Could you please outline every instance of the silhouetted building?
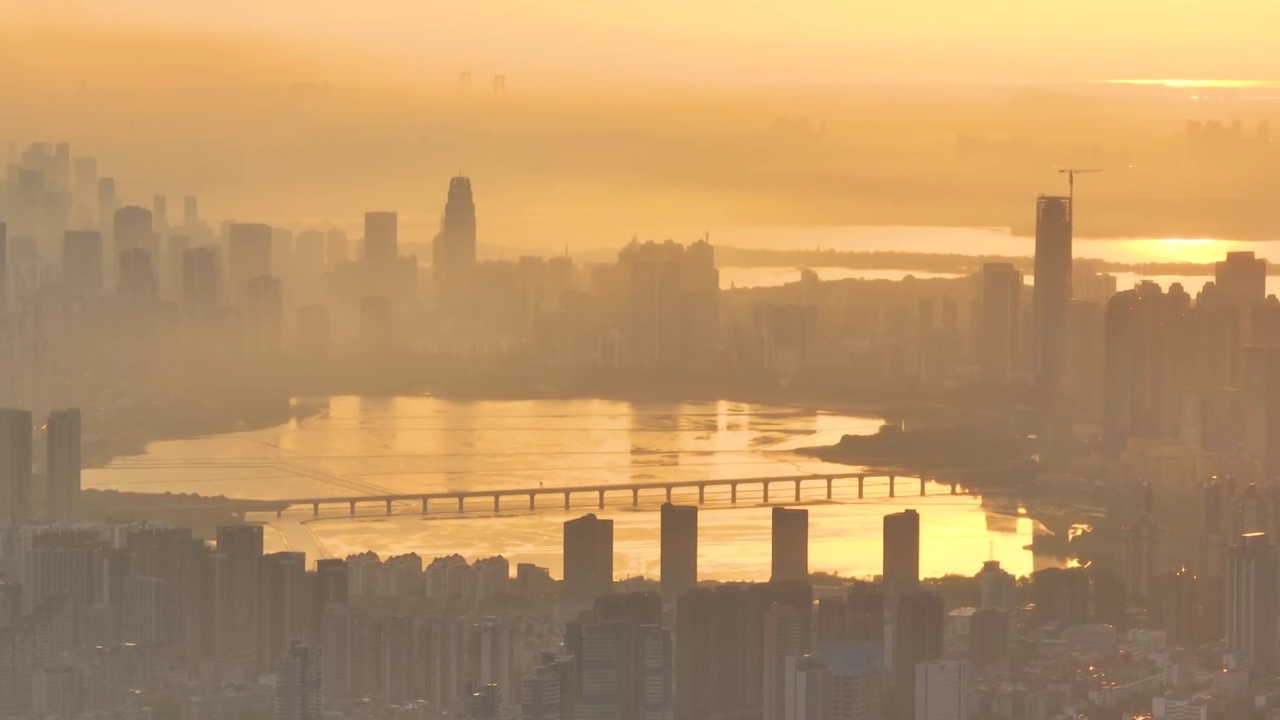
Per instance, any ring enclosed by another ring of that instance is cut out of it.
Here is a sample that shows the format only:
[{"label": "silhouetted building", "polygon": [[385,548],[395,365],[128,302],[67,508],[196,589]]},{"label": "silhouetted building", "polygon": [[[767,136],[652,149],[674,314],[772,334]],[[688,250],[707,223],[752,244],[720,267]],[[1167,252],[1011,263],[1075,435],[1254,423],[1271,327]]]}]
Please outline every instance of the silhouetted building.
[{"label": "silhouetted building", "polygon": [[1241,450],[1244,457],[1251,464],[1255,479],[1269,481],[1280,478],[1280,347],[1250,347],[1245,349],[1244,368],[1240,397],[1242,414],[1243,441]]},{"label": "silhouetted building", "polygon": [[1036,623],[1042,624],[1057,623],[1060,629],[1067,627],[1086,624],[1090,616],[1090,579],[1084,568],[1048,568],[1035,572],[1032,576]]},{"label": "silhouetted building", "polygon": [[306,573],[306,555],[300,552],[278,552],[262,556],[260,567],[260,583],[259,626],[257,634],[259,667],[261,672],[268,673],[277,657],[287,653],[292,643],[304,640],[307,632],[307,614],[310,610],[310,590]]},{"label": "silhouetted building", "polygon": [[1043,195],[1037,201],[1033,315],[1035,376],[1042,399],[1047,401],[1062,391],[1063,367],[1067,354],[1067,309],[1072,296],[1072,231],[1071,202],[1069,198]]},{"label": "silhouetted building", "polygon": [[1265,533],[1247,533],[1240,537],[1237,545],[1231,548],[1228,555],[1227,614],[1227,652],[1240,660],[1248,662],[1253,673],[1266,675],[1275,666],[1276,652],[1277,613],[1280,608],[1277,591],[1276,553]]},{"label": "silhouetted building", "polygon": [[142,249],[154,255],[158,249],[153,229],[151,210],[136,206],[127,206],[115,211],[113,217],[113,244],[115,257],[126,251],[134,249]]},{"label": "silhouetted building", "polygon": [[7,224],[0,222],[0,314],[8,311],[10,306],[9,297],[10,252],[7,228]]},{"label": "silhouetted building", "polygon": [[0,407],[0,521],[12,527],[22,525],[30,519],[30,506],[32,475],[32,416],[29,411]]},{"label": "silhouetted building", "polygon": [[[834,720],[833,709],[833,696],[834,688],[832,671],[820,657],[805,655],[786,657],[784,665],[784,686],[783,711],[776,716],[780,720]],[[770,717],[766,710],[766,720]]]},{"label": "silhouetted building", "polygon": [[919,665],[916,669],[914,689],[915,720],[964,720],[969,716],[966,710],[967,666],[965,660],[944,660],[938,659]]},{"label": "silhouetted building", "polygon": [[982,296],[978,330],[978,353],[985,381],[996,385],[1007,386],[1018,373],[1020,352],[1021,298],[1023,281],[1022,274],[1010,263],[985,263],[982,272]]},{"label": "silhouetted building", "polygon": [[1007,659],[1010,640],[1010,622],[1008,614],[1004,610],[992,608],[983,608],[974,613],[970,619],[969,638],[969,660],[978,669],[997,665]]},{"label": "silhouetted building", "polygon": [[1007,611],[1016,608],[1016,580],[1013,575],[1001,569],[1000,562],[992,560],[984,562],[982,570],[977,575],[981,592],[980,608],[993,608]]},{"label": "silhouetted building", "polygon": [[787,682],[789,678],[787,670],[789,659],[804,654],[802,627],[810,621],[808,615],[789,605],[774,604],[769,607],[764,616],[763,657],[762,675],[763,679],[763,720],[783,720],[787,719]]},{"label": "silhouetted building", "polygon": [[774,507],[772,513],[772,582],[789,582],[808,583],[808,511],[803,509],[792,509],[781,507]]},{"label": "silhouetted building", "polygon": [[564,523],[564,583],[566,596],[580,600],[592,600],[609,592],[613,582],[613,520],[598,519],[593,513]]},{"label": "silhouetted building", "polygon": [[218,616],[217,626],[223,635],[219,638],[219,657],[247,657],[256,650],[259,630],[260,576],[263,553],[263,527],[254,525],[219,526],[216,541],[217,552],[225,557],[225,566],[222,581],[215,590],[217,594],[216,612]]},{"label": "silhouetted building", "polygon": [[321,720],[324,714],[323,687],[324,672],[321,649],[296,641],[274,664],[276,680],[275,695],[275,720]]},{"label": "silhouetted building", "polygon": [[1251,251],[1233,251],[1227,253],[1225,260],[1215,263],[1215,285],[1230,303],[1241,306],[1249,306],[1263,302],[1266,296],[1267,259],[1255,257],[1255,253]]},{"label": "silhouetted building", "polygon": [[920,516],[914,509],[887,515],[883,518],[883,558],[882,563],[885,593],[885,607],[892,613],[898,606],[898,598],[917,589],[919,581]]},{"label": "silhouetted building", "polygon": [[915,718],[916,695],[915,690],[916,667],[924,663],[941,659],[943,650],[943,625],[944,621],[943,602],[940,596],[923,590],[902,594],[899,598],[894,633],[893,669],[896,718]]},{"label": "silhouetted building", "polygon": [[691,589],[697,584],[698,535],[698,507],[693,505],[681,506],[665,503],[661,509],[661,536],[660,577],[663,596],[674,599]]},{"label": "silhouetted building", "polygon": [[144,248],[134,247],[120,253],[118,265],[119,271],[119,294],[135,301],[154,301],[157,297],[158,287],[152,254]]},{"label": "silhouetted building", "polygon": [[259,354],[272,354],[280,350],[283,330],[283,296],[282,283],[278,278],[267,276],[258,276],[250,279],[247,286],[245,314],[246,341],[245,346],[250,353]]},{"label": "silhouetted building", "polygon": [[450,180],[447,201],[433,248],[432,274],[437,306],[447,315],[457,315],[464,312],[471,290],[471,276],[476,263],[476,212],[470,180],[460,176]]},{"label": "silhouetted building", "polygon": [[103,243],[100,233],[95,230],[66,231],[63,241],[63,284],[68,293],[79,296],[100,296],[103,290],[104,270]]},{"label": "silhouetted building", "polygon": [[101,177],[97,182],[97,221],[99,229],[105,232],[113,232],[114,215],[118,207],[114,177]]},{"label": "silhouetted building", "polygon": [[186,250],[182,256],[182,301],[184,310],[189,319],[211,320],[218,306],[218,264],[217,249],[209,245]]},{"label": "silhouetted building", "polygon": [[227,295],[235,303],[242,302],[248,291],[249,281],[253,278],[272,275],[272,230],[270,226],[262,224],[234,223],[230,226],[227,277]]},{"label": "silhouetted building", "polygon": [[[595,603],[595,616],[598,623],[611,624],[605,635],[615,652],[609,657],[600,657],[606,653],[605,648],[595,648],[595,658],[615,668],[614,691],[598,693],[604,707],[618,706],[620,720],[642,720],[652,716],[652,712],[669,711],[672,674],[670,658],[671,648],[669,633],[661,628],[662,598],[654,593],[636,592],[600,596]],[[591,688],[591,679],[598,667],[588,656],[593,653],[584,652],[579,661],[581,688]],[[585,626],[583,636],[589,638],[593,631],[590,626]]]},{"label": "silhouetted building", "polygon": [[47,452],[47,483],[48,517],[56,523],[69,524],[77,521],[81,488],[82,457],[81,452],[81,415],[79,409],[54,410],[48,417],[46,446]]},{"label": "silhouetted building", "polygon": [[348,237],[345,232],[339,229],[332,229],[326,233],[325,248],[325,258],[326,266],[331,268],[348,262],[350,253]]}]

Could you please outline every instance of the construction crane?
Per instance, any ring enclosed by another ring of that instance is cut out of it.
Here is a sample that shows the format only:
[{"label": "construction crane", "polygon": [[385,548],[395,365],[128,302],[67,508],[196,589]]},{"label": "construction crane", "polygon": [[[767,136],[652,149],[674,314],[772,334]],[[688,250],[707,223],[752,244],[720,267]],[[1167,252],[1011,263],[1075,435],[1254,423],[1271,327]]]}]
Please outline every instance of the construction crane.
[{"label": "construction crane", "polygon": [[1101,169],[1088,169],[1067,168],[1060,169],[1056,172],[1068,175],[1069,191],[1069,211],[1072,217],[1074,212],[1074,182],[1076,174],[1091,173],[1101,172]]}]

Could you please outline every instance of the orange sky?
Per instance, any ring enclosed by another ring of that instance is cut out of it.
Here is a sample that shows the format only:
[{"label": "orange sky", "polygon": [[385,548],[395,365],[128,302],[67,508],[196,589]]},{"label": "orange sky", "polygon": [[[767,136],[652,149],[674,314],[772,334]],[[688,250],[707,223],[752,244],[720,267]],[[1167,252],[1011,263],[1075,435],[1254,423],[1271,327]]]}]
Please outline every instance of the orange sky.
[{"label": "orange sky", "polygon": [[348,47],[402,64],[422,63],[424,73],[438,66],[532,78],[629,76],[638,78],[750,81],[965,80],[1076,80],[1127,77],[1243,77],[1266,80],[1280,75],[1271,35],[1280,24],[1280,3],[1275,0],[1074,0],[1070,3],[1017,0],[650,0],[631,3],[582,0],[224,0],[215,3],[151,0],[0,0],[0,13],[82,18],[98,22],[140,22],[171,29],[208,31],[234,29],[319,43],[330,49]]}]

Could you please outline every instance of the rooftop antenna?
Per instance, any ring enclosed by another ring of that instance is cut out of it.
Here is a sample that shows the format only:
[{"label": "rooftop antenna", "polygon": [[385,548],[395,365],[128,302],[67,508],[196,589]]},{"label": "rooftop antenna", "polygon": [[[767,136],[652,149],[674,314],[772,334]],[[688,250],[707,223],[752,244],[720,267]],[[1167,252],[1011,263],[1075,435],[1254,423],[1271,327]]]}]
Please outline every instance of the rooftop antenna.
[{"label": "rooftop antenna", "polygon": [[1074,206],[1074,183],[1076,174],[1091,173],[1101,172],[1101,169],[1088,169],[1067,168],[1060,169],[1056,172],[1068,175],[1069,193],[1069,220],[1073,220]]}]

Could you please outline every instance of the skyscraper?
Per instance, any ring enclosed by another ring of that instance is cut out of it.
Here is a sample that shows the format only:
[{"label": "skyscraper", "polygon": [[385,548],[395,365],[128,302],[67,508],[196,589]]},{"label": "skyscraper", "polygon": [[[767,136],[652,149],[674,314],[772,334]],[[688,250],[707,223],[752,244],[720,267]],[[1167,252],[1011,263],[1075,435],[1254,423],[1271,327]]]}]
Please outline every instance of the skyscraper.
[{"label": "skyscraper", "polygon": [[1055,196],[1042,196],[1037,199],[1033,305],[1034,361],[1035,378],[1044,410],[1050,411],[1049,403],[1056,403],[1062,390],[1063,370],[1066,358],[1068,330],[1068,305],[1072,297],[1072,211],[1070,198]]},{"label": "skyscraper", "polygon": [[476,213],[470,180],[460,176],[450,180],[447,201],[433,248],[432,273],[437,305],[444,313],[456,315],[463,311],[470,291],[470,277],[476,262]]},{"label": "skyscraper", "polygon": [[261,561],[260,583],[259,628],[257,633],[259,665],[262,672],[269,672],[276,658],[287,652],[293,641],[304,640],[307,632],[307,614],[310,610],[310,598],[306,570],[306,555],[300,552],[278,552],[264,555]]},{"label": "skyscraper", "polygon": [[624,365],[631,367],[671,366],[682,362],[684,349],[682,284],[684,248],[675,242],[655,243],[639,243],[633,241],[619,253],[619,266],[622,272],[625,314],[622,330],[622,360]]},{"label": "skyscraper", "polygon": [[893,671],[896,718],[912,718],[916,716],[916,696],[915,689],[916,669],[919,664],[941,659],[943,650],[943,627],[944,619],[942,597],[930,592],[916,591],[899,596],[894,635]]},{"label": "skyscraper", "polygon": [[764,617],[763,656],[762,676],[763,682],[763,720],[784,720],[788,717],[787,686],[790,675],[788,668],[790,659],[805,653],[802,643],[802,625],[809,621],[794,607],[775,603],[769,607]]},{"label": "skyscraper", "polygon": [[366,212],[364,218],[364,263],[384,267],[395,261],[398,256],[398,223],[397,212]]},{"label": "skyscraper", "polygon": [[325,242],[325,260],[326,266],[331,268],[349,261],[349,240],[345,231],[338,229],[331,229],[326,233]]},{"label": "skyscraper", "polygon": [[991,608],[1003,610],[1012,610],[1016,605],[1016,580],[1013,575],[1003,570],[998,561],[984,561],[982,569],[977,575],[981,592],[980,608]]},{"label": "skyscraper", "polygon": [[967,668],[965,660],[936,660],[919,664],[916,669],[914,686],[915,700],[915,720],[964,720],[967,716],[965,709],[965,693],[967,681]]},{"label": "skyscraper", "polygon": [[247,294],[249,281],[256,277],[272,275],[272,230],[270,226],[262,224],[234,223],[230,226],[229,237],[229,258],[227,295],[233,302],[240,303]]},{"label": "skyscraper", "polygon": [[[651,668],[647,663],[646,653],[651,651],[664,652],[661,646],[662,638],[648,638],[649,643],[658,642],[658,647],[646,646],[646,637],[655,631],[661,634],[662,600],[658,594],[647,592],[605,594],[597,599],[594,608],[597,622],[616,623],[616,701],[620,709],[619,720],[644,720],[647,716],[647,703],[654,702],[661,706],[665,700],[662,696],[645,698],[649,681],[670,685],[670,668],[662,662]],[[591,666],[580,663],[584,670],[584,678],[590,675]]]},{"label": "skyscraper", "polygon": [[920,519],[918,514],[913,508],[902,512],[886,515],[883,519],[883,557],[882,564],[885,592],[885,607],[891,621],[898,607],[898,600],[901,596],[916,591],[919,581]]},{"label": "skyscraper", "polygon": [[593,513],[564,523],[564,580],[566,596],[580,600],[592,600],[609,592],[613,582],[613,520],[598,519]]},{"label": "skyscraper", "polygon": [[1253,673],[1266,674],[1275,666],[1276,652],[1277,612],[1280,608],[1277,593],[1276,553],[1265,532],[1243,534],[1228,554],[1227,617],[1227,652],[1240,660],[1248,662]]},{"label": "skyscraper", "polygon": [[275,704],[275,720],[321,720],[324,713],[323,692],[323,681],[324,675],[321,649],[296,641],[274,664],[276,677]]},{"label": "skyscraper", "polygon": [[282,283],[278,278],[269,276],[259,276],[250,279],[247,284],[245,316],[246,342],[245,346],[252,354],[272,354],[280,350],[283,328],[283,294]]},{"label": "skyscraper", "polygon": [[23,524],[30,518],[30,509],[32,457],[32,416],[29,411],[0,407],[0,523],[16,526]]},{"label": "skyscraper", "polygon": [[666,503],[661,508],[661,534],[660,577],[663,596],[670,599],[678,597],[697,585],[698,525],[698,508],[694,505],[682,506]]},{"label": "skyscraper", "polygon": [[153,230],[152,212],[146,208],[135,206],[126,206],[115,211],[113,215],[113,237],[114,257],[128,250],[139,248],[154,254],[157,248]]},{"label": "skyscraper", "polygon": [[1021,297],[1023,281],[1022,274],[1010,263],[985,263],[982,272],[982,294],[978,333],[979,354],[984,378],[987,382],[997,386],[1007,386],[1019,370],[1018,359],[1020,352]]},{"label": "skyscraper", "polygon": [[330,353],[331,333],[331,324],[329,311],[324,305],[310,304],[299,308],[297,312],[297,339],[299,356],[312,361],[327,359]]},{"label": "skyscraper", "polygon": [[78,229],[92,229],[97,227],[97,210],[98,162],[93,158],[76,158],[73,162],[73,182],[74,196],[73,209],[74,226]]},{"label": "skyscraper", "polygon": [[1245,351],[1240,400],[1241,404],[1242,454],[1251,465],[1250,470],[1256,480],[1270,482],[1280,476],[1280,347],[1247,347]]},{"label": "skyscraper", "polygon": [[9,306],[8,294],[9,280],[9,266],[10,262],[8,237],[7,232],[7,224],[0,222],[0,313],[8,312]]},{"label": "skyscraper", "polygon": [[561,720],[561,675],[555,669],[540,665],[531,673],[524,677],[522,684],[520,717],[524,720]]},{"label": "skyscraper", "polygon": [[209,245],[188,249],[182,255],[182,302],[184,311],[189,319],[211,319],[218,304],[218,264],[217,249]]},{"label": "skyscraper", "polygon": [[376,357],[386,355],[394,348],[394,326],[392,304],[387,298],[379,296],[371,296],[362,299],[360,303],[360,334],[361,348],[365,353]]},{"label": "skyscraper", "polygon": [[96,296],[101,294],[103,289],[103,245],[101,234],[95,230],[75,230],[65,232],[63,240],[63,285],[68,293],[77,296]]},{"label": "skyscraper", "polygon": [[785,661],[785,684],[784,711],[778,720],[833,720],[833,672],[820,657],[805,655],[788,657]]},{"label": "skyscraper", "polygon": [[1257,258],[1253,251],[1233,251],[1227,253],[1225,260],[1215,263],[1215,285],[1230,303],[1241,306],[1248,306],[1260,303],[1266,298],[1267,259]]},{"label": "skyscraper", "polygon": [[808,563],[808,511],[803,509],[792,509],[781,507],[774,507],[772,513],[772,568],[771,581],[776,582],[794,582],[807,583],[809,578]]},{"label": "skyscraper", "polygon": [[121,252],[118,258],[118,293],[135,301],[156,300],[158,287],[154,263],[154,255],[149,251],[140,247],[134,247]]},{"label": "skyscraper", "polygon": [[222,584],[216,610],[218,617],[217,627],[222,628],[225,635],[222,639],[230,657],[244,656],[256,649],[259,629],[260,571],[263,555],[263,527],[255,525],[220,526],[217,530],[217,551],[226,557],[226,582]]},{"label": "skyscraper", "polygon": [[47,424],[47,477],[48,516],[55,522],[64,524],[76,522],[81,488],[81,415],[79,409],[54,410],[50,415]]},{"label": "skyscraper", "polygon": [[105,232],[111,232],[113,227],[113,220],[117,207],[115,180],[110,177],[101,177],[97,182],[97,222],[99,229]]}]

